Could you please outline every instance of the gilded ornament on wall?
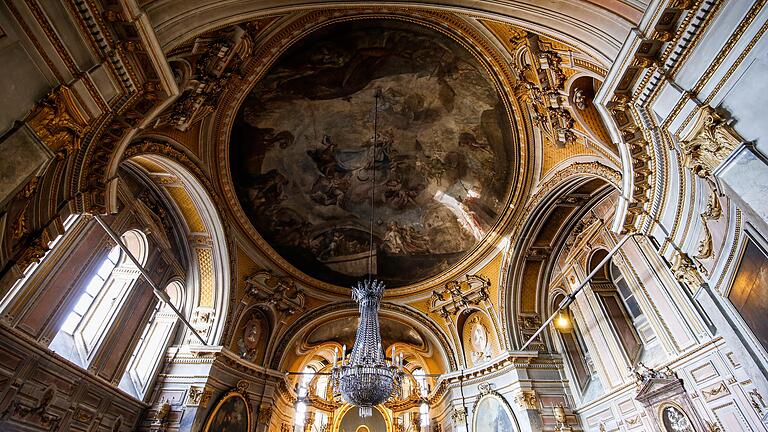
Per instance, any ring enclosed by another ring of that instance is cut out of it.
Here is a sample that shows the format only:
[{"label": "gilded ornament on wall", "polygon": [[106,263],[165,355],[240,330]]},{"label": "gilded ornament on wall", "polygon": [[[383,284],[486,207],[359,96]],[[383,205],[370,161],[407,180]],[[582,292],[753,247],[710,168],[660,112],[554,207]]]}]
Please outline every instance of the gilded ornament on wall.
[{"label": "gilded ornament on wall", "polygon": [[716,112],[714,108],[706,106],[702,110],[696,123],[689,134],[679,143],[683,153],[685,165],[700,177],[710,176],[715,170],[743,140],[733,129],[729,124],[728,120]]},{"label": "gilded ornament on wall", "polygon": [[87,130],[87,120],[75,101],[74,95],[68,87],[62,85],[53,90],[38,103],[26,121],[41,141],[60,157],[79,149],[81,138]]}]

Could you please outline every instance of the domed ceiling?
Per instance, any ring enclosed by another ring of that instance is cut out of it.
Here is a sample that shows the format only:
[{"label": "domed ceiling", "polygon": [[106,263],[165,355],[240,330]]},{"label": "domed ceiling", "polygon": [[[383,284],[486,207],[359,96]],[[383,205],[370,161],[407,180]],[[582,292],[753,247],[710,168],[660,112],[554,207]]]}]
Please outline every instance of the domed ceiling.
[{"label": "domed ceiling", "polygon": [[[305,274],[334,285],[346,286],[367,273],[372,189],[375,202],[373,233],[375,271],[390,286],[406,286],[447,270],[481,242],[500,215],[510,189],[513,134],[509,117],[495,82],[480,62],[466,49],[451,38],[432,29],[399,20],[369,19],[335,24],[310,34],[283,54],[251,90],[240,107],[231,135],[230,160],[233,181],[240,203],[257,231],[281,256]],[[374,95],[379,91],[378,148],[373,150]]]}]

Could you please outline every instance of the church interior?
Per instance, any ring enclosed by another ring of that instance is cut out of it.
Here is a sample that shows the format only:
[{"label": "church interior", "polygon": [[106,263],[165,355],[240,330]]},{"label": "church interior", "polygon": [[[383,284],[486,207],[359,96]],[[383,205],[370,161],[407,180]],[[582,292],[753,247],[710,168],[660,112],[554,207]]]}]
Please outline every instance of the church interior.
[{"label": "church interior", "polygon": [[0,9],[0,431],[337,432],[768,432],[768,30],[767,0],[3,0]]}]

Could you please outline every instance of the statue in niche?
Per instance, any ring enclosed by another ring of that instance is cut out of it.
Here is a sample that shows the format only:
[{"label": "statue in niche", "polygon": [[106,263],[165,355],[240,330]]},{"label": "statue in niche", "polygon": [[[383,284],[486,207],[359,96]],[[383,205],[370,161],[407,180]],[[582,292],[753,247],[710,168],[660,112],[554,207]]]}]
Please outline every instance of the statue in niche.
[{"label": "statue in niche", "polygon": [[666,406],[662,412],[662,422],[666,432],[696,432],[686,414],[679,409],[673,406]]},{"label": "statue in niche", "polygon": [[488,334],[487,330],[480,320],[480,316],[475,316],[470,322],[470,342],[472,350],[471,356],[474,364],[476,364],[486,359],[490,358],[490,353],[488,341]]}]

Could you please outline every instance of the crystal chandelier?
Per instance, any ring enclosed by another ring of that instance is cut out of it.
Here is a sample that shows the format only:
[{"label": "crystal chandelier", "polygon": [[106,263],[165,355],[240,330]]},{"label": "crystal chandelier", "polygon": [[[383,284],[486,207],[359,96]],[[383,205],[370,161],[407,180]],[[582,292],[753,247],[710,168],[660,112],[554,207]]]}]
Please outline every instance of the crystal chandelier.
[{"label": "crystal chandelier", "polygon": [[342,352],[341,363],[335,362],[333,370],[333,377],[336,388],[340,389],[343,399],[347,402],[359,407],[359,417],[368,417],[372,415],[372,407],[384,402],[400,390],[403,375],[402,366],[402,355],[396,356],[393,348],[391,361],[387,361],[381,345],[378,311],[385,286],[383,282],[369,279],[358,282],[352,289],[352,297],[359,304],[360,321],[351,355],[346,360]]},{"label": "crystal chandelier", "polygon": [[401,353],[398,358],[393,347],[390,361],[387,360],[382,348],[378,313],[385,286],[383,282],[372,278],[373,268],[372,262],[374,255],[373,228],[375,209],[375,197],[376,159],[378,139],[378,106],[380,91],[375,92],[373,149],[370,164],[371,172],[371,208],[368,277],[352,287],[352,298],[359,304],[360,320],[351,355],[346,359],[346,345],[342,350],[340,363],[336,352],[332,374],[334,386],[340,390],[344,401],[359,406],[359,417],[371,417],[372,407],[381,404],[400,391],[403,374],[403,358]]}]

